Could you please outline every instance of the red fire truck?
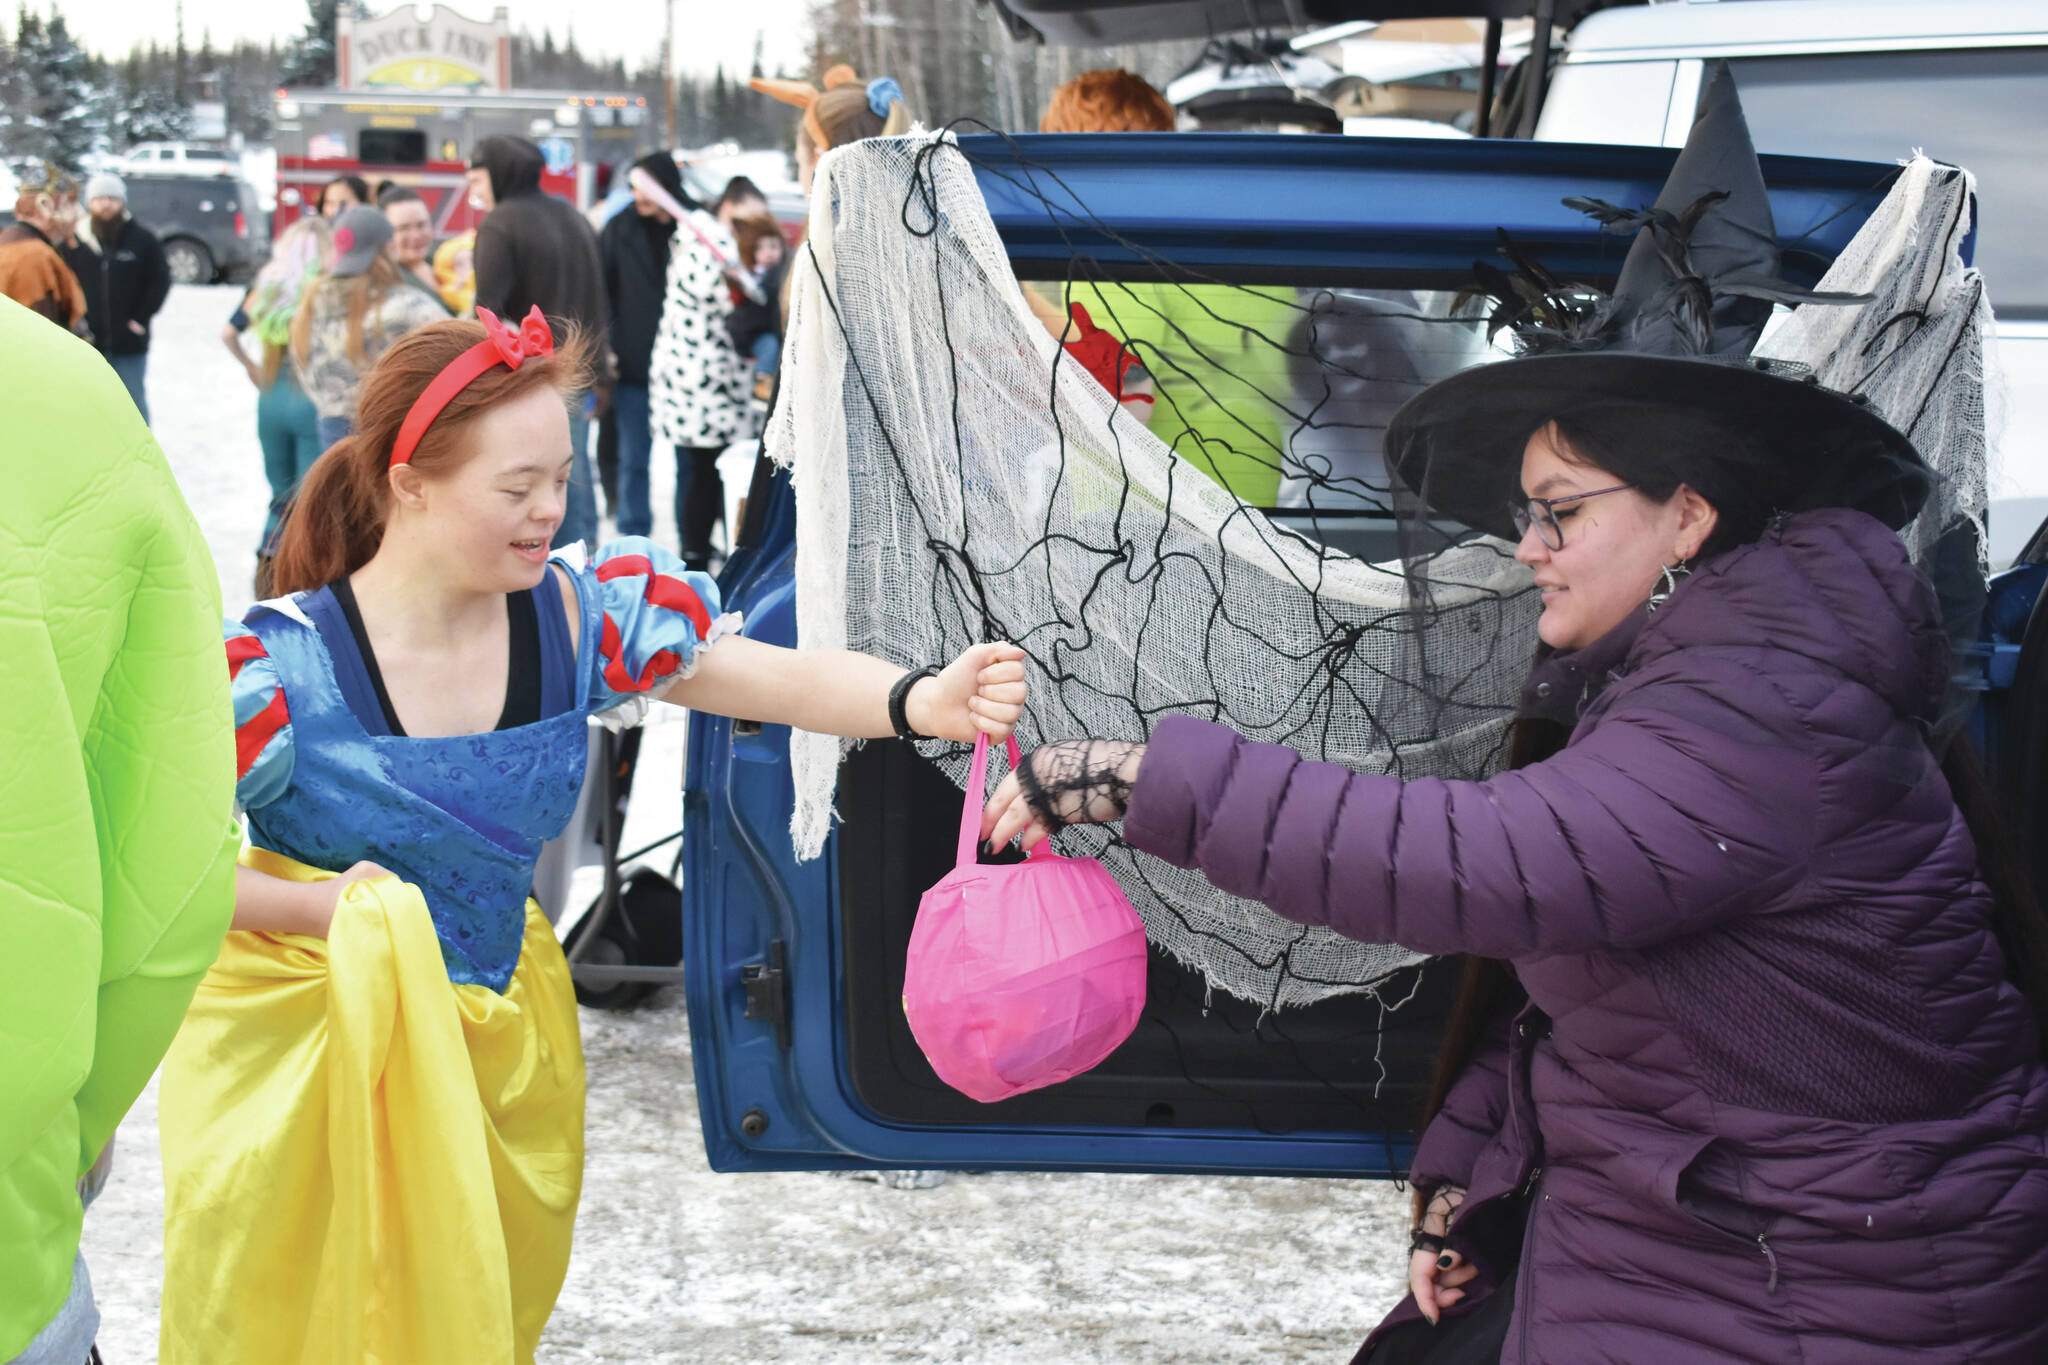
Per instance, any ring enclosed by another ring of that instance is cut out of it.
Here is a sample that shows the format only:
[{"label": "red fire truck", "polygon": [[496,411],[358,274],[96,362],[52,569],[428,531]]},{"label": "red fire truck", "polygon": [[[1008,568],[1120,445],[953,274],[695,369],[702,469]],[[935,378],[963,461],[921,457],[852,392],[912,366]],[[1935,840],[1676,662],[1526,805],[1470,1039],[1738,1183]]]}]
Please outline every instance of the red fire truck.
[{"label": "red fire truck", "polygon": [[653,147],[645,98],[627,95],[575,92],[420,93],[415,91],[280,89],[276,93],[274,137],[277,154],[277,203],[272,232],[280,232],[303,213],[316,211],[320,188],[338,176],[354,174],[375,185],[386,178],[418,191],[432,212],[437,237],[462,232],[475,224],[465,190],[467,158],[478,141],[493,134],[514,134],[535,140],[547,161],[541,186],[585,209],[601,194],[610,176]]}]

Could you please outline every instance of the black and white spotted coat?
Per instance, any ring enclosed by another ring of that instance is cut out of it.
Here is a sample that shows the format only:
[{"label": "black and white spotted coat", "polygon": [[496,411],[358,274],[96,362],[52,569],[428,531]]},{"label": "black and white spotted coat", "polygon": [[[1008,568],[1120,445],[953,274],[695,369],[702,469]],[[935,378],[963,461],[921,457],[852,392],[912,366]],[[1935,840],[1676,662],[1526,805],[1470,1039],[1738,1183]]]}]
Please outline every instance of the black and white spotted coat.
[{"label": "black and white spotted coat", "polygon": [[693,223],[729,259],[738,259],[738,249],[722,225],[709,214],[695,213],[690,224],[679,225],[670,255],[662,311],[652,351],[649,379],[652,429],[656,439],[687,447],[722,446],[754,435],[748,388],[749,363],[734,350],[724,324],[734,305],[718,260],[690,229]]}]

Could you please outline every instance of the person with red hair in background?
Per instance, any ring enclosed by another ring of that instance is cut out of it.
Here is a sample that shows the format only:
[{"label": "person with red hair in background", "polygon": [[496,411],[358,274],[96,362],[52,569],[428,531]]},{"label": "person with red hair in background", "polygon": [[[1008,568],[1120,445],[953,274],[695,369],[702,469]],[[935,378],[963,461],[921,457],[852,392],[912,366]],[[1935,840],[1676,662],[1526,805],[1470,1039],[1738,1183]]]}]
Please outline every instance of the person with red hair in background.
[{"label": "person with red hair in background", "polygon": [[[1110,285],[1078,278],[1064,286],[1030,282],[1023,291],[1034,313],[1065,346],[1070,356],[1176,452],[1249,504],[1268,507],[1277,501],[1287,423],[1250,377],[1271,366],[1273,352],[1262,337],[1286,336],[1296,317],[1293,291],[1270,287],[1232,291],[1227,305],[1184,286],[1147,280]],[[1173,133],[1175,111],[1160,92],[1131,71],[1111,68],[1085,72],[1056,89],[1039,124],[1048,133]]]},{"label": "person with red hair in background", "polygon": [[1041,118],[1039,131],[1049,133],[1106,132],[1173,132],[1177,126],[1174,110],[1161,93],[1142,78],[1118,67],[1087,71],[1058,87]]}]

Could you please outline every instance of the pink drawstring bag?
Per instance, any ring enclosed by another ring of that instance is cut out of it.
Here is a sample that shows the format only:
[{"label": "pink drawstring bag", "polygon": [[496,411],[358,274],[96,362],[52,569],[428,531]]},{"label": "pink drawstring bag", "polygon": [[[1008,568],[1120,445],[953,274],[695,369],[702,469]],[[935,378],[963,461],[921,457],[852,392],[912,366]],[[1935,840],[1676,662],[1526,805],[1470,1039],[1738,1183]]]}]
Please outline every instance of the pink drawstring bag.
[{"label": "pink drawstring bag", "polygon": [[[979,1102],[989,1103],[1068,1079],[1097,1065],[1131,1035],[1145,1002],[1147,957],[1143,923],[1111,874],[1097,859],[1062,857],[1047,838],[1022,863],[980,866],[976,857],[988,758],[986,735],[976,741],[960,829],[956,867],[923,895],[909,945],[903,1004],[914,1037],[942,1081]],[[1020,759],[1013,739],[1007,747],[1013,768]]]}]

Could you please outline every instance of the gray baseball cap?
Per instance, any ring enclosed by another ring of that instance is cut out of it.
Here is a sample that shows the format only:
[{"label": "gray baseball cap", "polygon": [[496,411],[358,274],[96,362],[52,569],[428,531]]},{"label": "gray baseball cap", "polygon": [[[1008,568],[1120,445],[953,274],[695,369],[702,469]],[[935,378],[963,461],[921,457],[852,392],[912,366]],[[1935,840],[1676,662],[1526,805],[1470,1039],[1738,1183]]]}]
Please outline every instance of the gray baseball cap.
[{"label": "gray baseball cap", "polygon": [[335,256],[329,273],[337,278],[362,275],[385,249],[392,237],[392,230],[383,213],[374,207],[359,205],[348,209],[336,219],[334,231]]}]

